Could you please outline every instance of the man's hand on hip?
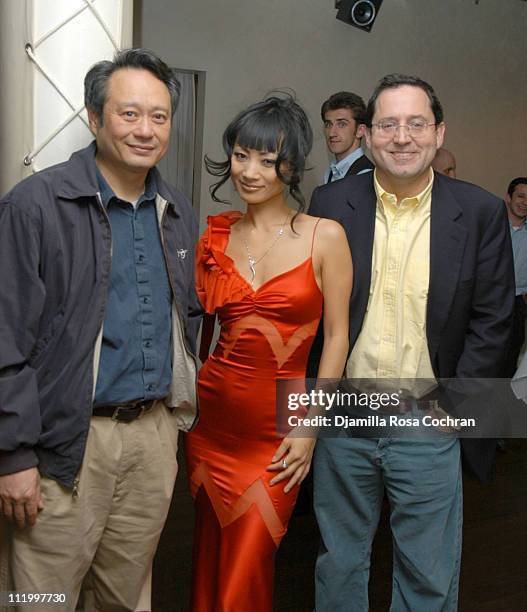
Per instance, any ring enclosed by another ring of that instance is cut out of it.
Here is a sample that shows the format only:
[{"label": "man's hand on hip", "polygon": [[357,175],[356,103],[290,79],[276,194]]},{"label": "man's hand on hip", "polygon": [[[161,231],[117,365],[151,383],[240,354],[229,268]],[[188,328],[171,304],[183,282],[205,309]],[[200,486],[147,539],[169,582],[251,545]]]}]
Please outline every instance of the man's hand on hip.
[{"label": "man's hand on hip", "polygon": [[27,526],[33,526],[36,522],[39,511],[43,509],[44,505],[40,491],[40,477],[37,467],[4,476],[0,476],[0,514],[4,515],[6,519],[16,524],[18,528],[22,529]]}]

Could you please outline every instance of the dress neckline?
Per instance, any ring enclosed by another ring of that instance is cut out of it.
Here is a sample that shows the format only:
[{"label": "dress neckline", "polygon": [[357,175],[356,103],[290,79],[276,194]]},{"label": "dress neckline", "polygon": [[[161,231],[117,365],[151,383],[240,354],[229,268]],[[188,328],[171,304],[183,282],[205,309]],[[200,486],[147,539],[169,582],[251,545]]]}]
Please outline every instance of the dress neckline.
[{"label": "dress neckline", "polygon": [[228,229],[228,237],[223,250],[223,254],[232,264],[232,270],[245,284],[254,296],[262,289],[269,284],[285,275],[293,272],[299,269],[309,263],[311,268],[313,279],[318,290],[322,292],[316,280],[312,263],[312,255],[310,254],[305,260],[291,268],[288,269],[271,277],[255,289],[251,284],[241,273],[233,258],[226,254],[231,235],[231,227],[241,219],[242,213],[237,217],[231,213],[228,215],[231,222]]},{"label": "dress neckline", "polygon": [[311,269],[313,273],[313,279],[315,280],[315,284],[320,291],[318,284],[314,276],[314,271],[312,265],[312,257],[310,256],[302,262],[291,268],[273,276],[259,286],[255,289],[246,278],[242,275],[233,259],[224,253],[224,256],[229,259],[232,263],[234,273],[246,284],[253,294],[256,294],[263,288],[267,285],[283,276],[293,272],[300,268],[308,263],[311,265]]}]

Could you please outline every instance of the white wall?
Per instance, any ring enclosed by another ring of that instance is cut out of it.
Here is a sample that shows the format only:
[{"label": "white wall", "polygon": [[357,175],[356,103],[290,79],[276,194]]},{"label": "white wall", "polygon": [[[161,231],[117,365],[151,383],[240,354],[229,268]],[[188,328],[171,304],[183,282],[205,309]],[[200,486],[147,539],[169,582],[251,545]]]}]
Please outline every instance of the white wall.
[{"label": "white wall", "polygon": [[[319,117],[320,104],[331,93],[346,88],[367,98],[380,77],[394,71],[418,75],[433,84],[444,106],[447,125],[446,146],[457,154],[459,177],[479,184],[502,196],[510,179],[518,175],[527,175],[527,35],[527,3],[517,0],[466,0],[385,0],[370,34],[335,20],[334,0],[144,0],[142,12],[142,44],[156,51],[173,66],[207,71],[204,152],[217,158],[222,157],[221,134],[227,123],[238,110],[262,97],[271,88],[291,86],[310,115],[316,135],[311,162],[314,169],[305,176],[304,191],[308,197],[320,180],[328,160]],[[201,203],[201,217],[223,208],[211,202],[207,189],[211,179],[204,173]]]}]

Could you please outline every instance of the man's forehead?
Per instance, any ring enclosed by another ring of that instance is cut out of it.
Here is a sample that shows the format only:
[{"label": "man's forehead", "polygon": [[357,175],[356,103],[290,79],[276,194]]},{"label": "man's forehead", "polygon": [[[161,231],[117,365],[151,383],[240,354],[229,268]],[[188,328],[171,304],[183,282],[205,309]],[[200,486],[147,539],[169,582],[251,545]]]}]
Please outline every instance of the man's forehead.
[{"label": "man's forehead", "polygon": [[523,195],[527,195],[527,184],[523,183],[519,183],[515,188],[513,192],[513,194],[517,194],[521,193]]},{"label": "man's forehead", "polygon": [[103,113],[118,113],[127,108],[132,109],[141,109],[147,112],[161,112],[171,115],[171,96],[166,84],[149,71],[143,69],[129,68],[123,68],[115,71],[108,79],[103,108]]},{"label": "man's forehead", "polygon": [[170,93],[166,84],[149,71],[145,69],[137,68],[121,68],[116,70],[110,75],[107,85],[107,94],[108,98],[112,94],[118,94],[123,95],[137,93],[149,93],[157,95],[166,95],[170,101]]},{"label": "man's forehead", "polygon": [[119,67],[111,73],[108,79],[108,86],[129,82],[133,82],[138,79],[142,79],[150,77],[156,78],[151,72],[143,68],[127,67]]},{"label": "man's forehead", "polygon": [[432,110],[430,101],[425,91],[420,87],[408,85],[402,85],[400,86],[383,90],[379,95],[375,104],[375,115],[381,115],[385,116],[390,114],[421,115],[432,114]]},{"label": "man's forehead", "polygon": [[325,119],[334,121],[337,120],[349,120],[353,119],[353,115],[351,109],[347,108],[342,108],[338,109],[331,109],[325,112]]}]

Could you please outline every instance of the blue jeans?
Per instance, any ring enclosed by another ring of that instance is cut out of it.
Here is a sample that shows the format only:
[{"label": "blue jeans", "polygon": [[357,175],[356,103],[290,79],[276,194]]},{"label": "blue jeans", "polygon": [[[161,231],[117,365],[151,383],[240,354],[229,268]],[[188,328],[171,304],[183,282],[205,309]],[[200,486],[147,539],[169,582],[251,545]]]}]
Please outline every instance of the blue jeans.
[{"label": "blue jeans", "polygon": [[391,612],[451,612],[457,610],[462,530],[462,484],[459,439],[445,437],[421,440],[388,438],[344,438],[320,439],[317,444],[314,466],[314,504],[322,540],[316,567],[316,612],[368,612],[368,584],[372,541],[377,529],[385,487],[390,505],[390,522],[393,538],[393,576]]}]

